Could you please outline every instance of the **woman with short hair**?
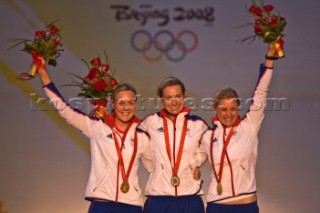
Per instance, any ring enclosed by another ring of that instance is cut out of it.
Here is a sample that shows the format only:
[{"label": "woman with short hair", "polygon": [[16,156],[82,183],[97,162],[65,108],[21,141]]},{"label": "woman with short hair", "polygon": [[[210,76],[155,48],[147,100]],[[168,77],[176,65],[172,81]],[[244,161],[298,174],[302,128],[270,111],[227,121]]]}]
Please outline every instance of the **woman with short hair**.
[{"label": "woman with short hair", "polygon": [[216,116],[212,118],[213,124],[213,128],[207,130],[202,139],[204,145],[212,168],[211,180],[208,191],[207,198],[207,213],[226,213],[230,212],[245,213],[259,213],[259,208],[257,203],[255,170],[258,153],[258,134],[265,112],[267,94],[273,71],[274,60],[276,60],[274,43],[270,43],[265,61],[260,67],[260,73],[250,109],[242,119],[239,115],[240,100],[236,91],[231,88],[224,88],[215,93],[213,104],[213,110]]},{"label": "woman with short hair", "polygon": [[136,108],[136,91],[134,87],[127,83],[119,84],[114,90],[112,96],[113,113],[108,115],[105,119],[100,119],[91,117],[68,105],[51,80],[43,63],[39,70],[39,74],[46,94],[61,116],[70,124],[79,130],[90,139],[91,159],[91,168],[86,190],[85,195],[85,199],[91,202],[88,213],[122,213],[126,212],[135,213],[141,213],[143,201],[141,189],[139,185],[138,170],[140,157],[144,165],[149,172],[152,168],[151,159],[149,148],[149,139],[144,132],[136,128],[140,120],[135,116]]}]

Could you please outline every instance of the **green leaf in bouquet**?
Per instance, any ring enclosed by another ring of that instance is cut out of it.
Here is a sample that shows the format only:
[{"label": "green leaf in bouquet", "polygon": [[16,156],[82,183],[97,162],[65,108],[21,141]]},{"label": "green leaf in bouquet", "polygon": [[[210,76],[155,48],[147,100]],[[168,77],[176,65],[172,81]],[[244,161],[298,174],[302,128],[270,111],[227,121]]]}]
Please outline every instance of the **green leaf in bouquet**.
[{"label": "green leaf in bouquet", "polygon": [[68,74],[77,78],[83,81],[84,81],[86,80],[78,75],[72,73],[68,73]]},{"label": "green leaf in bouquet", "polygon": [[88,93],[89,97],[100,97],[99,94],[100,93],[95,90],[89,90]]},{"label": "green leaf in bouquet", "polygon": [[285,27],[287,23],[287,22],[283,20],[284,21],[279,21],[278,23],[278,27],[280,30],[281,33]]},{"label": "green leaf in bouquet", "polygon": [[268,33],[268,35],[263,38],[263,40],[265,43],[269,43],[274,42],[276,41],[279,35],[278,35],[274,33]]},{"label": "green leaf in bouquet", "polygon": [[86,65],[88,69],[89,70],[90,70],[90,66],[88,62],[86,60],[82,59],[81,59]]},{"label": "green leaf in bouquet", "polygon": [[83,97],[87,97],[86,93],[78,93],[77,96]]},{"label": "green leaf in bouquet", "polygon": [[249,41],[247,40],[251,40],[247,43],[252,43],[256,38],[258,36],[254,35],[250,35],[252,36],[249,36],[243,39],[237,41],[241,41],[239,42],[242,43]]},{"label": "green leaf in bouquet", "polygon": [[24,47],[23,51],[24,51],[31,54],[32,50],[36,49],[35,48],[33,44],[27,41],[24,42]]},{"label": "green leaf in bouquet", "polygon": [[68,84],[59,85],[62,87],[71,86],[77,86],[79,85],[72,83],[70,83]]},{"label": "green leaf in bouquet", "polygon": [[20,45],[21,44],[30,43],[31,41],[32,40],[22,39],[11,39],[8,41],[19,41],[17,43],[13,45],[6,49],[9,50],[10,50]]},{"label": "green leaf in bouquet", "polygon": [[106,60],[106,64],[109,64],[107,52],[106,54],[106,51],[104,51],[105,58]]},{"label": "green leaf in bouquet", "polygon": [[57,66],[57,61],[56,60],[52,58],[48,58],[47,60],[47,64],[55,67]]},{"label": "green leaf in bouquet", "polygon": [[261,37],[265,35],[266,31],[267,30],[261,30],[261,31],[254,33],[259,37]]}]

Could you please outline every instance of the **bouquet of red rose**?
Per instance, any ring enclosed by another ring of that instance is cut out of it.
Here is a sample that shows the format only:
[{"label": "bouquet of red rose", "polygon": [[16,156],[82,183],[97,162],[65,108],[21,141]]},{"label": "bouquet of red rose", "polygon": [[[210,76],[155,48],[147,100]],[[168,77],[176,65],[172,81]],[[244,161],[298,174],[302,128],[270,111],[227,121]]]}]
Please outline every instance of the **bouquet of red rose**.
[{"label": "bouquet of red rose", "polygon": [[284,36],[283,31],[287,23],[286,19],[282,17],[279,13],[274,13],[274,7],[269,4],[265,6],[263,0],[260,1],[260,6],[257,5],[254,0],[252,0],[252,5],[248,8],[247,6],[246,9],[254,18],[254,22],[248,24],[254,27],[254,31],[255,35],[246,38],[241,41],[245,41],[249,39],[253,40],[257,37],[261,38],[266,43],[270,43],[275,42],[276,48],[276,54],[279,58],[284,57],[283,46],[284,42],[281,38]]},{"label": "bouquet of red rose", "polygon": [[80,87],[81,92],[77,96],[82,97],[89,98],[89,102],[94,105],[94,109],[90,114],[97,116],[99,118],[104,118],[108,113],[106,108],[108,101],[108,99],[111,95],[115,86],[119,83],[117,81],[114,77],[114,71],[112,71],[110,66],[108,63],[108,58],[106,53],[104,53],[106,59],[106,63],[101,63],[100,57],[93,58],[90,62],[90,65],[87,61],[83,59],[81,60],[87,65],[89,72],[85,77],[81,77],[75,74],[69,73],[71,75],[77,78],[80,82],[73,79],[71,84],[66,84],[62,86],[75,86]]},{"label": "bouquet of red rose", "polygon": [[32,65],[29,73],[21,73],[18,78],[22,80],[28,80],[32,78],[37,74],[39,67],[44,66],[39,58],[42,57],[48,65],[56,66],[57,64],[56,59],[60,56],[60,52],[63,51],[62,46],[61,40],[60,31],[53,22],[45,25],[47,26],[43,29],[35,32],[35,36],[33,40],[25,39],[17,39],[22,40],[13,46],[8,49],[11,49],[23,43],[24,47],[22,50],[32,55],[33,59]]}]

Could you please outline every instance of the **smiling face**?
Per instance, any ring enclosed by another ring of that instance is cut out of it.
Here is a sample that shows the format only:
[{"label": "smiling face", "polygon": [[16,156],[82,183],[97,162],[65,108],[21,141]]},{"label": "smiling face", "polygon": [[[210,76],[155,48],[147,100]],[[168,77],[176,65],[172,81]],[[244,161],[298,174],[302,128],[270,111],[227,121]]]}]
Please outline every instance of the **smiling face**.
[{"label": "smiling face", "polygon": [[186,95],[187,94],[184,94],[180,85],[174,85],[170,86],[167,86],[162,89],[163,94],[162,98],[158,97],[163,104],[164,108],[167,112],[170,119],[173,119],[183,110],[184,106],[184,99]]},{"label": "smiling face", "polygon": [[224,126],[228,127],[232,126],[237,119],[239,114],[238,113],[238,106],[237,99],[231,98],[225,98],[220,101],[218,105],[214,111],[219,120]]},{"label": "smiling face", "polygon": [[113,104],[114,111],[115,117],[115,125],[119,128],[123,127],[128,125],[133,117],[134,117],[136,108],[136,101],[135,103],[136,98],[134,92],[128,90],[124,90],[117,93],[114,99]]}]

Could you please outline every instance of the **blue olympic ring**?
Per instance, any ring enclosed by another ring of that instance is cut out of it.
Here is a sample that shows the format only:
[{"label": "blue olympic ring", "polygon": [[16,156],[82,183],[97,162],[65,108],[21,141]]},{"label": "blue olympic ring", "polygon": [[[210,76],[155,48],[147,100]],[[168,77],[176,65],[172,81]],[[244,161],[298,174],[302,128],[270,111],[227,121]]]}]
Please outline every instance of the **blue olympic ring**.
[{"label": "blue olympic ring", "polygon": [[[193,31],[189,30],[183,30],[178,33],[176,37],[171,31],[167,30],[160,30],[152,37],[151,33],[145,30],[136,30],[132,35],[130,39],[131,45],[134,50],[142,53],[143,57],[147,60],[152,62],[160,60],[164,54],[166,58],[173,62],[178,62],[184,59],[187,53],[193,51],[198,45],[198,37]],[[190,34],[193,40],[193,45],[187,48],[185,44],[180,38],[185,35]],[[170,55],[170,51],[175,47],[175,44],[182,54],[178,57],[175,58]],[[158,55],[152,58],[151,56],[147,55],[147,52],[153,47],[160,52]],[[137,36],[148,38],[142,43],[141,48],[137,44]],[[169,38],[169,41],[164,45],[159,41],[160,36]]]}]

